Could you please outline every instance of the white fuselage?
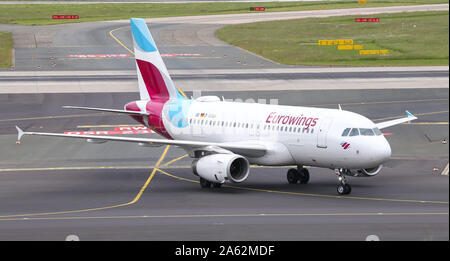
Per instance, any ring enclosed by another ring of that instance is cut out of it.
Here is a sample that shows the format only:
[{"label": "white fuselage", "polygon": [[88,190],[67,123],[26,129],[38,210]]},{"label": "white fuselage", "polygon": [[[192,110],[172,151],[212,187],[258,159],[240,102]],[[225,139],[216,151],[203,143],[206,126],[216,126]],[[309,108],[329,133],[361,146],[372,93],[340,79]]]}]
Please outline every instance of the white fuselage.
[{"label": "white fuselage", "polygon": [[[178,140],[189,140],[213,142],[242,143],[257,143],[264,144],[269,150],[262,156],[256,155],[247,159],[252,163],[262,165],[306,165],[330,168],[343,168],[352,169],[376,167],[391,157],[391,150],[388,142],[378,129],[378,135],[373,131],[376,127],[372,121],[358,114],[342,110],[292,106],[271,105],[251,103],[225,102],[212,98],[203,100],[186,100],[182,102],[169,103],[164,106],[162,115],[163,123],[171,137]],[[348,136],[342,136],[344,130],[349,128],[362,129],[358,135]],[[183,126],[177,125],[180,121],[184,121]],[[367,129],[372,130],[372,134]]]}]

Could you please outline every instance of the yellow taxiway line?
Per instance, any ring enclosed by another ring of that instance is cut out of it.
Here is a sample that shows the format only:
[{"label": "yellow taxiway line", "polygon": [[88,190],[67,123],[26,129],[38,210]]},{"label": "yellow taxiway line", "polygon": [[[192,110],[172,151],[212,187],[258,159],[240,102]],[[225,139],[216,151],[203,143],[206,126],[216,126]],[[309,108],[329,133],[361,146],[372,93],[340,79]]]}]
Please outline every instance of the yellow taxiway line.
[{"label": "yellow taxiway line", "polygon": [[182,159],[187,157],[188,155],[189,154],[185,154],[183,155],[172,160],[171,160],[163,165],[163,167],[166,167],[175,162]]},{"label": "yellow taxiway line", "polygon": [[[449,202],[443,201],[414,200],[391,199],[383,198],[360,197],[348,196],[339,196],[323,194],[319,194],[303,193],[283,191],[273,190],[262,189],[246,187],[228,185],[224,185],[223,187],[236,189],[263,192],[279,194],[296,195],[301,196],[320,197],[344,199],[357,199],[361,200],[384,201],[395,202],[416,203],[420,203],[443,204],[449,204]],[[199,181],[194,180],[180,177],[169,173],[158,168],[157,167],[157,171],[167,176],[180,180],[195,183],[199,183]]]},{"label": "yellow taxiway line", "polygon": [[121,27],[111,30],[109,33],[112,38],[123,47],[132,54],[134,55],[136,54],[127,47],[119,40],[117,39],[113,33],[114,31],[124,28],[126,28],[126,26],[122,27]]},{"label": "yellow taxiway line", "polygon": [[[39,170],[55,170],[74,169],[72,170],[81,169],[108,169],[143,168],[152,167],[153,169],[150,175],[133,200],[126,203],[102,207],[77,210],[52,212],[31,213],[0,216],[0,220],[21,220],[54,219],[71,219],[69,218],[34,218],[34,216],[55,215],[78,213],[82,213],[122,207],[134,204],[140,199],[143,193],[147,188],[156,173],[157,172],[175,179],[193,183],[199,183],[199,181],[181,177],[171,174],[159,168],[160,165],[167,153],[170,146],[167,146],[160,157],[155,166],[138,166],[132,167],[128,166],[118,167],[71,167],[49,168],[12,169],[1,169],[0,171]],[[261,189],[255,188],[225,185],[223,187],[235,189],[280,194],[301,196],[320,197],[342,199],[356,199],[361,200],[384,201],[392,202],[413,203],[445,204],[449,204],[449,202],[443,201],[413,200],[392,199],[384,198],[357,197],[349,196],[338,196],[322,194],[301,193],[284,191]],[[432,213],[416,213],[419,215],[427,215]],[[90,218],[88,217],[76,217],[75,219]],[[349,214],[341,214],[344,215],[355,215],[355,213],[351,213]],[[317,215],[315,214],[298,214],[301,215]],[[186,155],[176,158],[177,160],[186,156]],[[190,168],[186,166],[182,166],[182,168]],[[288,215],[286,214],[274,214],[277,215]],[[447,213],[436,213],[439,214],[449,214]],[[231,216],[241,216],[239,214]],[[100,218],[109,218],[107,217],[97,217]],[[163,217],[171,217],[169,216],[160,216]],[[402,213],[402,215],[406,215],[406,213]],[[143,216],[147,218],[151,216]],[[393,216],[393,213],[388,214]]]},{"label": "yellow taxiway line", "polygon": [[82,213],[86,212],[103,210],[121,207],[128,206],[136,203],[140,198],[150,183],[156,172],[158,167],[163,160],[167,153],[171,145],[167,145],[161,156],[154,166],[152,171],[148,178],[137,194],[132,201],[125,203],[121,204],[102,207],[86,209],[66,211],[53,212],[39,213],[17,214],[13,215],[0,216],[0,218],[26,217],[33,216],[54,215],[61,214]]}]

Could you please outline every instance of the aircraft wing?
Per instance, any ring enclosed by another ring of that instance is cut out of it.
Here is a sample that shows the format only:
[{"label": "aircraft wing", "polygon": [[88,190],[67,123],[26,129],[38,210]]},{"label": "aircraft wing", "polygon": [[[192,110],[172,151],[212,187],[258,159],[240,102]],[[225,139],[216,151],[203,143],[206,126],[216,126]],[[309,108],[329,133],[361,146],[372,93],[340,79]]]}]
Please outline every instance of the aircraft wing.
[{"label": "aircraft wing", "polygon": [[144,112],[136,111],[123,110],[111,109],[98,108],[88,107],[69,106],[63,106],[63,108],[76,109],[88,110],[97,111],[109,112],[126,114],[129,115],[144,116],[148,116],[149,114]]},{"label": "aircraft wing", "polygon": [[21,138],[25,135],[34,135],[58,137],[77,138],[86,139],[95,143],[102,143],[108,141],[117,141],[139,143],[137,144],[145,146],[160,145],[172,145],[181,147],[189,151],[193,151],[205,148],[208,150],[214,150],[223,151],[224,149],[232,152],[252,157],[262,156],[266,153],[266,148],[263,144],[240,143],[222,143],[206,142],[182,140],[154,139],[145,138],[123,137],[111,136],[89,135],[64,134],[58,133],[29,132],[25,132],[16,126],[18,133],[18,143],[20,143]]},{"label": "aircraft wing", "polygon": [[406,122],[407,122],[418,119],[416,117],[408,111],[406,111],[407,117],[396,119],[388,121],[377,123],[376,126],[380,129],[386,128],[392,126]]}]

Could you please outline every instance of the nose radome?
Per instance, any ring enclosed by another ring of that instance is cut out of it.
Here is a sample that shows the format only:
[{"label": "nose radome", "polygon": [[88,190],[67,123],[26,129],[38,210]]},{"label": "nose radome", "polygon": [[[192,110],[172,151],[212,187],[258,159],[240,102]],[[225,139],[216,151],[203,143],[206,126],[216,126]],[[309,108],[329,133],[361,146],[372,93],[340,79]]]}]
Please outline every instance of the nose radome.
[{"label": "nose radome", "polygon": [[391,148],[389,143],[383,136],[382,139],[382,145],[380,146],[379,155],[377,155],[382,162],[389,160],[391,156]]},{"label": "nose radome", "polygon": [[390,159],[391,155],[391,149],[390,145],[384,137],[379,137],[379,139],[371,145],[370,156],[370,161],[374,164],[380,165]]}]

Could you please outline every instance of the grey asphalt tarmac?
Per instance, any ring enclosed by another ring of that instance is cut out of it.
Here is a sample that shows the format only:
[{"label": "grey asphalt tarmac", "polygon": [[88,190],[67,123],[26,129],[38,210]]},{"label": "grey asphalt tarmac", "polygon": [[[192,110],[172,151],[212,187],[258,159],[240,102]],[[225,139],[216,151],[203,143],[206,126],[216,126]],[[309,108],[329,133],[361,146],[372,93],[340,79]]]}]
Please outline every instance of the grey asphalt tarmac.
[{"label": "grey asphalt tarmac", "polygon": [[[344,110],[357,112],[377,122],[403,116],[406,109],[419,117],[414,123],[395,126],[385,130],[394,155],[378,176],[371,178],[351,178],[352,195],[343,197],[336,194],[336,178],[332,170],[311,168],[311,183],[306,185],[289,185],[286,180],[287,167],[253,167],[248,180],[241,184],[210,190],[201,189],[190,169],[191,161],[180,148],[172,147],[145,148],[123,143],[88,144],[84,141],[44,137],[24,137],[21,145],[16,145],[15,124],[29,131],[62,132],[66,131],[111,130],[121,126],[136,126],[135,122],[128,116],[61,109],[62,105],[88,106],[120,109],[128,102],[139,98],[136,92],[114,92],[88,93],[11,93],[10,89],[0,94],[0,240],[63,240],[69,235],[76,235],[82,240],[365,240],[368,235],[376,235],[382,240],[449,240],[449,200],[448,175],[442,175],[449,159],[448,136],[448,70],[407,69],[349,72],[321,72],[261,73],[243,72],[238,74],[216,73],[198,74],[180,73],[173,75],[176,83],[190,83],[185,95],[191,96],[199,83],[204,82],[201,95],[215,95],[234,100],[277,100],[278,104],[335,108],[340,104]],[[132,48],[128,21],[114,21],[34,27],[15,25],[0,25],[0,31],[12,31],[15,43],[15,71],[31,74],[1,76],[2,89],[15,82],[48,82],[55,85],[66,82],[94,81],[97,85],[135,81],[135,76],[128,74],[111,75],[110,71],[136,70],[133,58],[69,58],[68,55],[93,54],[131,54],[123,47]],[[201,54],[201,56],[164,57],[168,70],[194,70],[290,69],[226,44],[213,37],[214,30],[226,24],[252,19],[237,15],[213,21],[209,18],[163,18],[151,24],[152,33],[162,54]],[[344,85],[354,82],[352,89],[347,88],[302,90],[277,88],[289,83],[307,83],[303,79],[323,85],[342,81]],[[109,73],[87,76],[44,76],[34,72],[104,71]],[[390,88],[405,79],[428,86]],[[362,80],[373,83],[369,88],[356,88]],[[254,85],[266,85],[270,89],[253,91]],[[237,88],[223,88],[218,83],[232,85]],[[383,85],[385,89],[375,89],[374,85]],[[209,78],[214,84],[207,88]],[[235,79],[243,81],[236,85]],[[110,32],[120,41],[114,40]]]},{"label": "grey asphalt tarmac", "polygon": [[[95,94],[0,94],[0,143],[2,147],[0,154],[0,240],[63,240],[69,235],[76,234],[82,240],[364,240],[369,235],[377,235],[382,240],[448,240],[448,176],[440,175],[448,162],[448,145],[441,140],[448,140],[448,89],[415,89],[411,90],[331,90],[324,91],[210,92],[203,95],[223,95],[228,99],[279,99],[279,104],[336,107],[339,100],[344,109],[360,113],[374,120],[402,115],[406,108],[420,117],[416,124],[405,124],[386,129],[393,151],[393,158],[378,176],[371,178],[351,178],[353,190],[349,197],[338,197],[335,191],[336,179],[332,170],[311,168],[311,182],[307,185],[289,185],[285,177],[288,167],[272,168],[253,167],[248,181],[234,186],[208,190],[201,189],[190,169],[190,160],[181,149],[171,147],[164,153],[166,147],[142,148],[132,144],[108,143],[95,145],[80,141],[43,137],[25,137],[19,147],[15,143],[15,132],[13,126],[17,124],[28,130],[59,132],[79,130],[113,130],[116,125],[136,125],[129,117],[107,114],[95,115],[61,109],[63,104],[120,108],[124,103],[137,98],[137,93]],[[157,171],[153,168],[164,154]]]},{"label": "grey asphalt tarmac", "polygon": [[[14,54],[15,58],[14,71],[56,71],[91,70],[130,70],[135,69],[134,57],[132,53],[127,50],[111,37],[110,32],[129,49],[132,50],[131,32],[128,24],[121,22],[92,22],[87,23],[47,26],[41,26],[33,28],[13,25],[0,25],[0,31],[12,31],[15,43]],[[149,27],[162,55],[173,54],[194,54],[199,56],[165,57],[163,58],[168,68],[175,69],[215,69],[240,68],[248,69],[255,68],[261,68],[286,67],[232,46],[226,44],[217,39],[204,41],[198,38],[197,32],[210,29],[213,37],[215,29],[222,25],[200,25],[167,23],[163,24],[154,23]],[[124,54],[131,55],[131,57],[108,58],[96,58],[92,59],[80,58],[73,58],[69,55],[94,55],[97,54]]]}]

